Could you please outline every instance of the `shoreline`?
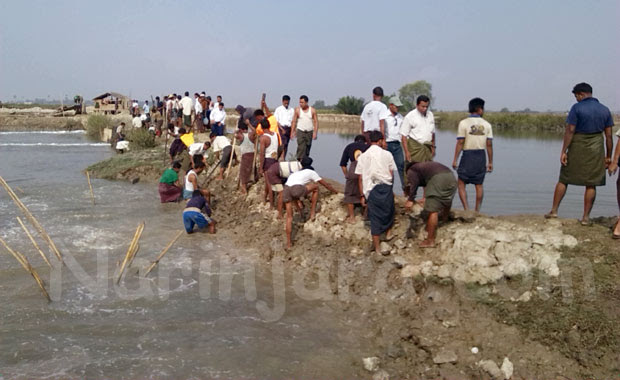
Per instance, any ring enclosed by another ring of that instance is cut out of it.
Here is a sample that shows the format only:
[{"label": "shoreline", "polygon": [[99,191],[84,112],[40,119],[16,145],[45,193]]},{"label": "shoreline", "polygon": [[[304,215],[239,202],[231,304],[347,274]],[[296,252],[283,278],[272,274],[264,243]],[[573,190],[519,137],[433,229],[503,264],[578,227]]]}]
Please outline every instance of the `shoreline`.
[{"label": "shoreline", "polygon": [[[347,213],[341,202],[342,194],[330,195],[322,188],[315,221],[305,221],[295,216],[293,231],[294,247],[289,251],[285,250],[284,222],[261,200],[262,180],[253,186],[244,201],[235,190],[238,166],[234,166],[227,181],[210,181],[208,188],[215,195],[212,204],[218,225],[217,239],[224,239],[239,248],[257,250],[258,265],[267,266],[275,262],[281,263],[289,271],[313,284],[305,287],[316,289],[318,299],[339,301],[343,309],[365,316],[367,330],[359,333],[369,335],[380,349],[374,356],[380,358],[380,368],[396,378],[414,374],[421,377],[477,377],[489,375],[481,361],[493,360],[499,367],[505,357],[515,364],[515,373],[524,377],[551,377],[560,372],[568,377],[609,376],[618,342],[612,340],[600,346],[603,357],[582,362],[596,333],[580,330],[583,341],[573,342],[569,348],[562,345],[572,328],[563,320],[538,327],[541,318],[568,312],[577,321],[596,324],[610,336],[617,336],[618,330],[611,318],[619,302],[600,293],[594,303],[600,311],[589,316],[580,313],[589,299],[580,298],[567,305],[562,301],[564,273],[583,271],[585,257],[595,279],[597,289],[613,288],[614,277],[598,277],[606,265],[600,258],[617,248],[607,233],[615,218],[596,218],[592,228],[581,227],[574,219],[545,220],[541,215],[488,216],[456,211],[453,220],[438,229],[438,249],[422,250],[416,246],[425,232],[415,212],[411,215],[401,212],[404,200],[401,196],[396,199],[397,211],[394,232],[397,237],[388,244],[390,253],[386,256],[369,253],[370,233],[362,220],[352,225],[343,222]],[[140,176],[140,180],[155,185],[163,167],[162,152],[158,149],[159,164],[139,164],[131,152],[111,158],[108,163],[118,160],[134,161],[136,166],[102,177],[127,180]],[[93,176],[98,177],[106,167],[106,160],[90,167]],[[587,284],[577,281],[575,293],[582,295]],[[620,276],[620,262],[612,262],[612,272]],[[483,355],[471,354],[471,347],[478,347]],[[603,241],[592,247],[592,239]],[[144,161],[148,161],[148,153],[142,152]],[[247,231],[262,231],[252,235]]]}]

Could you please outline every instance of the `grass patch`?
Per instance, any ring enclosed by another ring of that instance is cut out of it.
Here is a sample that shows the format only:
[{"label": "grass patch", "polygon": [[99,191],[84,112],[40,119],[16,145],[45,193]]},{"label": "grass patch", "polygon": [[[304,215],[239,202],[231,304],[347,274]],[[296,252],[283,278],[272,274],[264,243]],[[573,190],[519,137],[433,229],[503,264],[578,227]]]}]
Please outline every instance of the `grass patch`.
[{"label": "grass patch", "polygon": [[157,176],[161,174],[165,168],[162,157],[162,149],[148,149],[150,150],[133,151],[123,154],[118,154],[108,159],[101,161],[90,166],[86,169],[94,176],[98,178],[114,180],[119,179],[124,179],[130,172],[136,172],[153,176]]},{"label": "grass patch", "polygon": [[103,134],[104,128],[111,128],[113,124],[112,119],[105,115],[101,115],[95,114],[89,116],[87,120],[86,131],[87,135],[91,138],[96,139],[100,139]]},{"label": "grass patch", "polygon": [[[526,113],[504,112],[485,112],[484,117],[495,128],[502,130],[534,130],[563,131],[565,126],[565,116],[560,114],[542,113]],[[456,129],[460,121],[468,116],[468,112],[438,112],[434,114],[438,117],[438,126],[445,129]]]},{"label": "grass patch", "polygon": [[154,135],[147,130],[142,128],[132,128],[128,130],[126,136],[126,140],[130,142],[129,149],[134,151],[148,149],[153,148],[157,146]]},{"label": "grass patch", "polygon": [[58,109],[62,105],[58,104],[45,104],[35,103],[31,104],[15,103],[2,103],[2,108],[15,109],[28,109],[38,107],[44,109],[49,109],[54,110]]}]

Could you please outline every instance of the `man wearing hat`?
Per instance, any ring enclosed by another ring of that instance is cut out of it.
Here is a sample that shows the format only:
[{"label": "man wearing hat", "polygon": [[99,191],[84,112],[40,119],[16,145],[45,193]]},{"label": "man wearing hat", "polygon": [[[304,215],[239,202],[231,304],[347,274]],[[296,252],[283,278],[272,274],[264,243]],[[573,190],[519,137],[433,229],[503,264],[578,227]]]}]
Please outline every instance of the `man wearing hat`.
[{"label": "man wearing hat", "polygon": [[591,225],[589,217],[596,195],[596,186],[605,186],[605,169],[610,165],[613,145],[611,133],[614,123],[609,109],[592,96],[592,87],[586,83],[580,83],[575,85],[572,91],[577,101],[571,108],[566,121],[566,126],[560,160],[561,164],[560,177],[555,188],[552,209],[544,218],[556,218],[559,206],[566,192],[567,185],[577,185],[586,187],[584,198],[584,212],[580,221],[582,225]]},{"label": "man wearing hat", "polygon": [[313,220],[315,215],[316,204],[318,200],[318,184],[320,184],[332,192],[337,194],[337,190],[319,176],[312,166],[313,159],[306,156],[300,160],[302,169],[291,174],[287,180],[282,193],[282,199],[285,204],[286,210],[286,223],[287,249],[291,249],[292,243],[291,239],[292,231],[293,207],[293,202],[296,202],[296,207],[301,212],[302,208],[300,199],[304,197],[311,197],[310,219]]},{"label": "man wearing hat", "polygon": [[404,189],[405,184],[404,179],[404,155],[401,143],[401,137],[400,130],[403,120],[403,116],[398,111],[398,107],[402,106],[402,103],[398,97],[399,96],[394,96],[389,99],[389,114],[385,120],[385,134],[387,145],[387,149],[392,155],[394,159],[402,188]]}]

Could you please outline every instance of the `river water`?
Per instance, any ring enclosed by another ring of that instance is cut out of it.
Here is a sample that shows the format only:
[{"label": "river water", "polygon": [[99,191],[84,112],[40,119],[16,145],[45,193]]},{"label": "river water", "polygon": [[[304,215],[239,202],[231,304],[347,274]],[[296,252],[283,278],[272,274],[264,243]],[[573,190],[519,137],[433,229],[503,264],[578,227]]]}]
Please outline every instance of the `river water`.
[{"label": "river water", "polygon": [[90,143],[82,133],[0,133],[1,174],[46,229],[65,257],[65,265],[49,269],[33,249],[16,220],[21,214],[2,188],[0,192],[0,235],[11,246],[26,255],[48,285],[53,302],[47,303],[30,277],[4,249],[0,247],[0,379],[23,378],[354,378],[363,376],[360,358],[373,355],[373,350],[360,332],[358,316],[346,315],[327,302],[300,300],[287,279],[287,285],[277,286],[282,270],[252,265],[253,251],[240,252],[229,243],[205,234],[183,235],[146,280],[132,272],[117,286],[114,281],[118,262],[124,255],[137,225],[144,220],[146,225],[134,265],[145,268],[182,226],[179,205],[160,205],[156,186],[93,179],[97,205],[92,206],[83,168],[112,154],[107,144]]},{"label": "river water", "polygon": [[[41,222],[65,256],[65,265],[49,269],[31,246],[14,217],[22,215],[4,191],[0,190],[0,235],[12,247],[26,254],[48,285],[53,302],[48,305],[30,277],[2,247],[0,253],[0,378],[206,378],[355,378],[368,375],[361,371],[361,358],[376,354],[362,332],[360,317],[344,313],[332,303],[300,299],[290,285],[274,286],[279,280],[280,269],[252,264],[257,252],[240,251],[230,243],[206,234],[182,235],[149,278],[138,277],[132,270],[119,285],[115,285],[117,262],[121,260],[139,222],[147,221],[134,266],[145,267],[182,227],[179,205],[160,205],[155,186],[93,179],[97,205],[93,207],[82,169],[113,154],[107,144],[89,142],[83,133],[0,133],[0,174]],[[559,138],[546,136],[499,136],[494,139],[495,169],[485,182],[486,196],[482,211],[490,214],[543,213],[549,209],[558,171]],[[342,150],[354,137],[322,133],[312,149],[316,169],[322,176],[343,180],[338,164]],[[615,188],[611,183],[600,189],[592,216],[616,214]],[[560,210],[560,216],[579,217],[582,205],[582,187],[570,188]],[[448,164],[452,162],[455,134],[441,130],[437,135],[438,161]]]}]

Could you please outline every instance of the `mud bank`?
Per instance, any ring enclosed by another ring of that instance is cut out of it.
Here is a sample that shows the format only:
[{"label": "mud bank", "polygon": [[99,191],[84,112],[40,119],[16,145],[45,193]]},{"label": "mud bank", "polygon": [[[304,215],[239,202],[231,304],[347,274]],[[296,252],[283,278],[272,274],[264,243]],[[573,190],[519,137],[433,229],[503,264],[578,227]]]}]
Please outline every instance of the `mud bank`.
[{"label": "mud bank", "polygon": [[[610,219],[601,219],[592,227],[581,227],[573,220],[547,220],[535,215],[491,217],[456,212],[452,220],[439,228],[437,249],[419,250],[417,243],[425,233],[417,211],[409,214],[402,211],[403,199],[398,199],[394,239],[383,244],[385,255],[370,253],[370,231],[361,219],[355,224],[346,224],[342,196],[321,193],[316,220],[309,221],[297,214],[294,219],[294,248],[285,251],[284,223],[262,200],[263,180],[253,186],[245,200],[236,190],[237,166],[226,181],[210,181],[208,186],[213,194],[214,218],[220,223],[217,237],[256,252],[261,265],[283,264],[293,278],[306,286],[308,299],[337,300],[343,309],[365,316],[365,327],[358,333],[372,339],[380,349],[372,349],[358,364],[368,370],[368,378],[582,378],[586,377],[605,378],[617,376],[619,354],[617,312],[620,308],[620,290],[616,280],[620,274],[620,249],[609,237]],[[137,176],[155,186],[162,169],[156,165],[138,165],[103,177],[132,180]],[[109,165],[104,162],[89,168],[98,177]],[[123,159],[130,160],[139,153],[128,153]],[[149,153],[162,159],[160,150]]]}]

